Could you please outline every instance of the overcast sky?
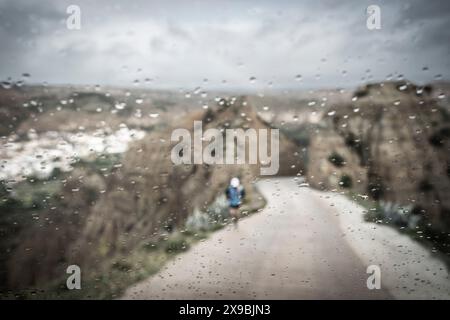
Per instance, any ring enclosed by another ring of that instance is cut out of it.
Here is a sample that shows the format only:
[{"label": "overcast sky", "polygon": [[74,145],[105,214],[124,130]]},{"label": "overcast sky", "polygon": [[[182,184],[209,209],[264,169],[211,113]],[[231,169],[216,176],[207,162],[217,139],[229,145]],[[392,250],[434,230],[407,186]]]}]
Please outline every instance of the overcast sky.
[{"label": "overcast sky", "polygon": [[[439,78],[450,79],[450,1],[287,1],[164,1],[116,0],[94,1],[0,0],[0,80],[19,80],[24,72],[32,75],[28,82],[73,84],[132,85],[136,79],[143,85],[180,88],[210,87],[231,88],[267,88],[271,82],[274,88],[289,87],[309,88],[354,86],[362,82],[384,80],[391,75],[394,79],[401,75],[415,82],[423,83]],[[381,30],[368,30],[366,26],[366,7],[373,3],[381,8]],[[81,30],[66,29],[67,8],[71,3],[81,7]],[[302,75],[302,81],[297,81],[296,75]]]}]

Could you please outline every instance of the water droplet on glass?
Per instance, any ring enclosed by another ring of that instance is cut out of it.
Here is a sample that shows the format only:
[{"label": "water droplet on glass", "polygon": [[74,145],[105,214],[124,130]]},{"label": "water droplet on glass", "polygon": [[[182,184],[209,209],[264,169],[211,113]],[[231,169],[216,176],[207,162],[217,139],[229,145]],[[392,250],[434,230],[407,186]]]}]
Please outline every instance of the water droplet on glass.
[{"label": "water droplet on glass", "polygon": [[7,81],[2,81],[2,83],[1,84],[4,89],[11,89],[13,84],[11,83],[13,82]]},{"label": "water droplet on glass", "polygon": [[118,110],[122,110],[126,107],[126,103],[118,102],[120,103],[116,103],[115,106],[115,108]]}]

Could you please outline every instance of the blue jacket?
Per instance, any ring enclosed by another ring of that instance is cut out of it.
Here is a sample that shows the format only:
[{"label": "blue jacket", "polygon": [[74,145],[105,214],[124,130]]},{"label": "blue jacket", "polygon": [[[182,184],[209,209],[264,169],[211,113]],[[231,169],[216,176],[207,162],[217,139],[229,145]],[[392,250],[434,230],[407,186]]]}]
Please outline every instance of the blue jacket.
[{"label": "blue jacket", "polygon": [[231,187],[233,186],[228,186],[226,190],[226,196],[231,207],[237,207],[241,205],[241,201],[245,196],[245,191],[244,189],[241,185],[237,188]]}]

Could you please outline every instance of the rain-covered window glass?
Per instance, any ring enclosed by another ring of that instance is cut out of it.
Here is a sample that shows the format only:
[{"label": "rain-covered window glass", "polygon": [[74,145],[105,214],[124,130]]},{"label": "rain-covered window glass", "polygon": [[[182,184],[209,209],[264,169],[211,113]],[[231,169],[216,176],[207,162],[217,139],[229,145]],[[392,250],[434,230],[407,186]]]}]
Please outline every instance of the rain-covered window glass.
[{"label": "rain-covered window glass", "polygon": [[0,0],[0,299],[444,299],[450,299],[450,42],[450,4],[442,1],[312,1],[118,1],[49,1]]}]

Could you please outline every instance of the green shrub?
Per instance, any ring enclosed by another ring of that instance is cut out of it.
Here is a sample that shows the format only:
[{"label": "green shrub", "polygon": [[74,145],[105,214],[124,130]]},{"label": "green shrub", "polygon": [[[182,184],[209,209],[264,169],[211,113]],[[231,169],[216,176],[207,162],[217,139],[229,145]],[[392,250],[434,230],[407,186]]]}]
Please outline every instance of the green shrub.
[{"label": "green shrub", "polygon": [[352,178],[348,175],[343,175],[340,180],[339,185],[344,188],[351,188],[352,186]]},{"label": "green shrub", "polygon": [[125,261],[117,261],[112,264],[113,269],[118,270],[123,272],[127,272],[131,270],[133,266]]},{"label": "green shrub", "polygon": [[336,152],[333,152],[328,158],[329,161],[337,167],[341,167],[345,165],[345,160],[341,155]]},{"label": "green shrub", "polygon": [[150,241],[146,243],[143,246],[144,250],[149,251],[153,251],[158,249],[159,247],[159,243],[157,242]]},{"label": "green shrub", "polygon": [[185,250],[189,249],[189,244],[186,240],[186,239],[182,234],[178,233],[174,233],[166,240],[165,245],[165,251],[169,253],[174,253],[182,251],[187,251]]},{"label": "green shrub", "polygon": [[368,192],[372,199],[377,200],[381,199],[384,193],[384,189],[383,185],[379,182],[370,182],[367,188]]},{"label": "green shrub", "polygon": [[424,192],[431,192],[434,188],[433,184],[431,183],[427,180],[423,180],[419,183],[418,187],[419,191]]}]

